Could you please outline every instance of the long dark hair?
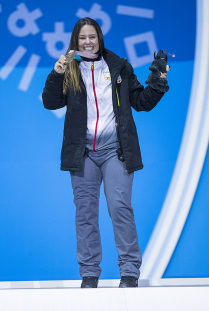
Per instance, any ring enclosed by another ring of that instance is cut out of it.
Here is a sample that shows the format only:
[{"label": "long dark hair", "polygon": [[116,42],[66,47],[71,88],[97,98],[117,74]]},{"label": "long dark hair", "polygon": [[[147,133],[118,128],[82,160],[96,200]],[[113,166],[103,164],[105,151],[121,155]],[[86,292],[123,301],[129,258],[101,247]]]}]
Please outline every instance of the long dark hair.
[{"label": "long dark hair", "polygon": [[[104,45],[104,39],[102,31],[98,23],[94,20],[88,17],[85,18],[81,19],[75,24],[75,25],[73,29],[70,42],[69,47],[66,53],[66,56],[70,50],[78,50],[78,39],[81,28],[85,25],[90,25],[94,27],[96,31],[98,36],[99,46],[99,51],[102,57],[105,48]],[[79,83],[80,69],[77,61],[74,58],[74,60],[69,63],[71,64],[67,64],[63,85],[63,92],[66,93],[69,86],[72,86],[75,92],[80,91],[81,89]]]}]

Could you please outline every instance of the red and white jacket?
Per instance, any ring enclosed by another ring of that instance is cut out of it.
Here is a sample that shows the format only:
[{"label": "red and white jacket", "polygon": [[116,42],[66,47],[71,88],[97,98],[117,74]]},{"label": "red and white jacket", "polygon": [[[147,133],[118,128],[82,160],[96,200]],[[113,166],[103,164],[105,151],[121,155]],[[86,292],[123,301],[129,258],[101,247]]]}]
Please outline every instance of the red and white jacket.
[{"label": "red and white jacket", "polygon": [[98,61],[81,61],[79,65],[81,71],[81,75],[85,85],[87,93],[87,136],[86,147],[91,150],[98,150],[110,148],[114,147],[118,148],[119,146],[116,131],[115,115],[113,110],[112,95],[112,85],[111,78],[108,66],[104,59],[102,58]]}]

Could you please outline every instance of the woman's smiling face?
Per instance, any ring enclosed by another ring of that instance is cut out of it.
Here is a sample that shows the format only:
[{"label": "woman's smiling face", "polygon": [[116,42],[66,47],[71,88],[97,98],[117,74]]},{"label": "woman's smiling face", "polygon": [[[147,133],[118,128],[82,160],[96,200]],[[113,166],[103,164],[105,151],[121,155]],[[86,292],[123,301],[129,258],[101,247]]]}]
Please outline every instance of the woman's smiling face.
[{"label": "woman's smiling face", "polygon": [[79,51],[93,54],[94,53],[98,52],[99,48],[99,44],[98,37],[96,30],[93,26],[89,25],[84,25],[81,29],[79,34],[78,41],[78,47]]}]

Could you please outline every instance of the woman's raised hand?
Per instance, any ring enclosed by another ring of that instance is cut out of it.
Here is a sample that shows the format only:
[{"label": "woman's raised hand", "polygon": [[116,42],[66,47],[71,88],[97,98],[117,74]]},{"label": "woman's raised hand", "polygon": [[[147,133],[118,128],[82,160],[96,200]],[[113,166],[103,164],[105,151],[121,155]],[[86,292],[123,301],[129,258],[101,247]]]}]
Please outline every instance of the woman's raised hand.
[{"label": "woman's raised hand", "polygon": [[63,55],[61,55],[60,59],[55,63],[54,70],[58,73],[64,73],[66,69],[67,65],[66,67],[66,57]]},{"label": "woman's raised hand", "polygon": [[160,77],[164,79],[167,79],[167,73],[162,73]]}]

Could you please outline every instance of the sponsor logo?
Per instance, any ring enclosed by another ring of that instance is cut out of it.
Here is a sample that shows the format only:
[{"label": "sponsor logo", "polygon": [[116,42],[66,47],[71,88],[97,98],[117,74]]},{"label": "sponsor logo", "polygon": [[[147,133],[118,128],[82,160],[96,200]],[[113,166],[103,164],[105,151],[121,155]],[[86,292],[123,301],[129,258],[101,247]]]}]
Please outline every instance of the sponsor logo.
[{"label": "sponsor logo", "polygon": [[103,73],[105,80],[111,80],[110,72],[108,71],[104,71]]}]

